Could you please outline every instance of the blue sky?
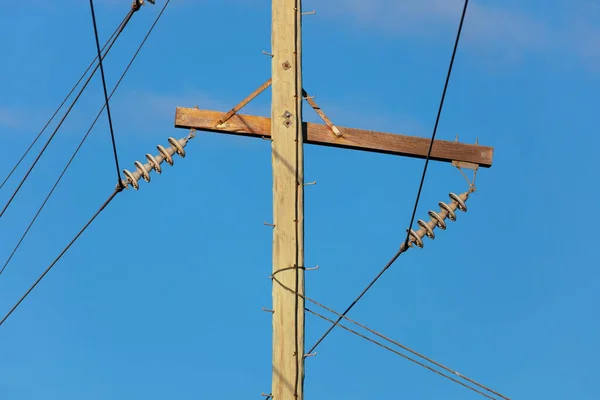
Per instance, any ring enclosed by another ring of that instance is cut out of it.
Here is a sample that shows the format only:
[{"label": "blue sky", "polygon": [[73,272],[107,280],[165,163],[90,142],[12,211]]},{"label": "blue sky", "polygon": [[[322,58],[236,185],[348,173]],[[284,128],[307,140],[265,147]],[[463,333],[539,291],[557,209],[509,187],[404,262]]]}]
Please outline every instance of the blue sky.
[{"label": "blue sky", "polygon": [[[597,306],[600,281],[593,224],[598,201],[596,116],[600,78],[600,7],[592,1],[471,1],[437,138],[495,146],[494,167],[479,172],[476,193],[467,201],[470,210],[423,248],[406,252],[349,316],[515,399],[598,399],[600,390],[594,383],[600,333]],[[270,308],[271,230],[262,223],[272,221],[270,147],[266,141],[202,133],[187,146],[188,155],[135,191],[122,192],[0,330],[0,391],[3,399],[256,398],[271,388],[271,333]],[[430,136],[460,13],[461,1],[305,0],[304,8],[318,13],[304,18],[304,86],[337,125],[422,136]],[[130,168],[169,137],[187,134],[173,127],[175,106],[227,110],[270,76],[270,61],[260,52],[270,50],[270,6],[268,1],[173,1],[115,96],[112,107],[121,167]],[[306,188],[306,265],[321,268],[307,273],[307,295],[342,311],[392,256],[403,239],[424,161],[307,145],[305,180],[319,182]],[[95,46],[88,3],[72,1],[4,4],[0,17],[0,130],[2,179],[94,56]],[[0,314],[4,314],[113,190],[115,178],[108,126],[104,115],[0,282]],[[337,328],[306,363],[306,399],[428,398],[475,399],[480,396]],[[0,223],[0,260],[4,261],[101,106],[101,81],[96,77]],[[133,19],[104,64],[110,90],[161,7],[144,7]],[[459,172],[448,164],[431,163],[416,218],[467,187]],[[105,39],[127,12],[131,1],[96,1],[100,37]],[[328,325],[307,314],[307,346],[315,342]],[[269,116],[269,91],[249,105],[243,112]],[[19,180],[14,178],[0,193],[3,205]],[[305,120],[319,121],[305,106]]]}]

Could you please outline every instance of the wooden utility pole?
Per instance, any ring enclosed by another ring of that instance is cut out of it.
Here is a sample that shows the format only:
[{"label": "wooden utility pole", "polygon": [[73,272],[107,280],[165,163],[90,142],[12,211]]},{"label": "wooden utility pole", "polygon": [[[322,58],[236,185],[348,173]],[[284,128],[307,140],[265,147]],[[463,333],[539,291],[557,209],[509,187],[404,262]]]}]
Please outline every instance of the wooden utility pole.
[{"label": "wooden utility pole", "polygon": [[[176,107],[175,127],[268,139],[272,141],[273,193],[273,308],[272,391],[269,397],[275,400],[302,400],[304,373],[304,289],[304,178],[303,143],[418,158],[427,158],[431,139],[336,126],[304,89],[302,80],[301,23],[302,15],[301,0],[272,0],[272,77],[228,112]],[[430,159],[470,168],[492,166],[493,147],[449,141],[435,140],[430,155]],[[241,109],[269,86],[272,86],[272,101],[271,118],[238,114]],[[302,115],[303,95],[325,124],[304,123]]]},{"label": "wooden utility pole", "polygon": [[[304,295],[304,212],[303,170],[302,98],[301,23],[301,0],[273,0],[272,7],[272,98],[271,123],[273,186],[273,275],[284,285]],[[304,358],[304,300],[273,281],[272,289],[273,309],[272,398],[279,400],[303,400]]]}]

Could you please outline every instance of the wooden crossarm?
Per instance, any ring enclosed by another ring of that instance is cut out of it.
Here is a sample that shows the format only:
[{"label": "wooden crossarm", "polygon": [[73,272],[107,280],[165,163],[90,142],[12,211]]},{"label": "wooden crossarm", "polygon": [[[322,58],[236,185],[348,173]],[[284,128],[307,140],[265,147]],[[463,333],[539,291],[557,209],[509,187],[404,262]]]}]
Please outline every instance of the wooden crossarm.
[{"label": "wooden crossarm", "polygon": [[[304,123],[304,133],[305,143],[403,156],[417,158],[426,158],[431,139],[426,138],[379,132],[338,126],[342,136],[338,138],[331,134],[330,128],[324,124]],[[223,112],[179,107],[176,110],[175,127],[200,130],[237,135],[270,139],[271,118],[241,114],[234,115],[222,125],[216,126],[216,122],[223,116]],[[477,164],[488,169],[492,165],[493,147],[439,140],[435,140],[430,159],[445,162],[459,161]]]}]

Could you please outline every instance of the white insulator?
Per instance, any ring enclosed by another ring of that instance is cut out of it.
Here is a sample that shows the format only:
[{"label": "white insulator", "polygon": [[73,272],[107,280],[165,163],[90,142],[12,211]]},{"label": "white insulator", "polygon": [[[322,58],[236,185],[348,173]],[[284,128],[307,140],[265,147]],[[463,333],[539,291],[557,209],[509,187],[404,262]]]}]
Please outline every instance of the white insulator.
[{"label": "white insulator", "polygon": [[125,184],[130,184],[135,190],[139,190],[139,181],[142,177],[147,182],[151,180],[150,173],[154,169],[159,175],[162,171],[161,164],[165,161],[170,165],[174,164],[172,156],[177,153],[181,158],[185,157],[185,152],[184,148],[189,140],[189,137],[183,138],[178,140],[171,137],[167,139],[171,145],[166,148],[160,145],[156,146],[160,154],[154,156],[146,154],[147,163],[143,164],[138,161],[133,162],[136,168],[134,172],[127,170],[123,170],[126,177]]},{"label": "white insulator", "polygon": [[431,220],[427,222],[426,222],[422,220],[418,220],[417,222],[422,227],[419,230],[423,229],[427,237],[434,239],[435,235],[433,230],[436,226],[436,222]]},{"label": "white insulator", "polygon": [[446,224],[444,220],[440,215],[433,211],[429,211],[428,213],[431,218],[432,216],[432,220],[435,220],[436,224],[436,226],[443,230],[447,229],[446,228]]},{"label": "white insulator", "polygon": [[153,168],[157,173],[158,174],[160,174],[162,171],[160,164],[161,162],[157,160],[158,159],[148,153],[146,154],[146,158]]},{"label": "white insulator", "polygon": [[410,233],[411,240],[410,238],[409,243],[415,243],[419,248],[423,248],[422,236],[419,236],[419,234],[413,230],[411,228]]},{"label": "white insulator", "polygon": [[420,248],[423,248],[423,243],[422,239],[426,236],[431,239],[435,239],[434,229],[437,227],[445,231],[446,227],[445,219],[448,218],[453,221],[457,220],[455,212],[457,209],[464,212],[467,211],[466,201],[470,193],[471,192],[466,192],[459,195],[452,193],[448,194],[452,201],[448,204],[439,201],[439,205],[441,209],[439,213],[433,211],[429,211],[430,220],[426,222],[422,220],[417,221],[420,228],[416,231],[410,228],[409,235],[409,247],[412,247],[413,244]]},{"label": "white insulator", "polygon": [[[448,217],[451,221],[456,221],[456,216],[455,212],[457,204],[456,203],[452,203],[449,205],[443,202],[439,202],[438,204],[442,209],[440,215],[444,218]],[[450,206],[454,205],[454,207]]]},{"label": "white insulator", "polygon": [[[464,195],[464,194],[460,196],[455,195],[457,194],[451,193],[450,192],[449,196],[453,201],[457,203],[459,210],[460,210],[466,213],[467,209],[466,205],[463,199],[460,197]],[[465,197],[465,201],[467,197],[468,199],[468,192]]]}]

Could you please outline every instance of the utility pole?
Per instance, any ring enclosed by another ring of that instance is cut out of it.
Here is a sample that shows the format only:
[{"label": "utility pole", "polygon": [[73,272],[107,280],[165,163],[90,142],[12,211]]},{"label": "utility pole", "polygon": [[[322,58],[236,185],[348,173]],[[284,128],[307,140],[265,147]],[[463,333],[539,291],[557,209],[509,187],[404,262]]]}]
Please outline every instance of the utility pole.
[{"label": "utility pole", "polygon": [[[282,284],[304,295],[304,217],[302,107],[301,0],[272,0],[272,97],[271,120],[273,193],[273,238],[272,273]],[[279,400],[303,400],[304,362],[304,299],[288,291],[281,285],[273,281],[272,288],[273,314],[272,323],[273,331],[272,354],[272,398]]]},{"label": "utility pole", "polygon": [[[428,156],[430,139],[418,137],[337,126],[330,120],[303,87],[302,77],[301,0],[272,0],[272,54],[263,52],[272,58],[272,77],[228,112],[176,107],[175,127],[266,139],[272,140],[273,208],[273,220],[272,293],[273,301],[272,392],[268,397],[275,400],[302,400],[304,375],[304,280],[304,173],[303,143],[423,159]],[[434,140],[429,159],[472,169],[491,167],[494,148],[452,141]],[[271,118],[237,113],[268,86],[272,86],[272,99]],[[302,123],[302,102],[304,98],[325,124]],[[458,195],[451,205],[436,218],[441,221],[438,226],[445,227],[443,220],[447,215],[454,216],[454,211],[464,199]],[[412,240],[421,245],[421,238],[433,227],[423,228],[414,233]]]}]

